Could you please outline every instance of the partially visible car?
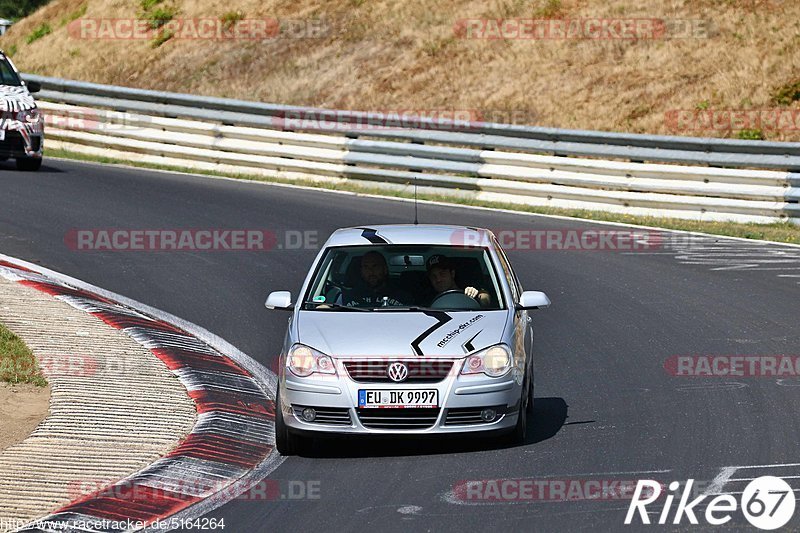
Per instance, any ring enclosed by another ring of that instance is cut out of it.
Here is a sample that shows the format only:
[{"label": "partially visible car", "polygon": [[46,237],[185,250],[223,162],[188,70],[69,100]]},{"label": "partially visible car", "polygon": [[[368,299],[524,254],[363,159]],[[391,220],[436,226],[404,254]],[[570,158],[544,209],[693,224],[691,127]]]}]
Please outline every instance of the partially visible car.
[{"label": "partially visible car", "polygon": [[40,85],[36,82],[24,82],[10,58],[0,51],[0,160],[15,159],[16,167],[20,170],[33,171],[40,169],[43,159],[44,119],[31,93],[40,91]]}]

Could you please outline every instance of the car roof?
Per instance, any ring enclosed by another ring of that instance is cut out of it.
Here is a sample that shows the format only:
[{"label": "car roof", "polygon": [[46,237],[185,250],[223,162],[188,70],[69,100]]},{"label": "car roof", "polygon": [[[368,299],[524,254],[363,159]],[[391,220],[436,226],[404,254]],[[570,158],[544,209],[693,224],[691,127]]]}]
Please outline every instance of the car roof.
[{"label": "car roof", "polygon": [[491,231],[481,228],[447,225],[407,224],[398,224],[394,225],[378,225],[343,228],[336,230],[327,241],[325,246],[345,246],[379,244],[411,244],[477,246],[490,246],[493,235]]}]

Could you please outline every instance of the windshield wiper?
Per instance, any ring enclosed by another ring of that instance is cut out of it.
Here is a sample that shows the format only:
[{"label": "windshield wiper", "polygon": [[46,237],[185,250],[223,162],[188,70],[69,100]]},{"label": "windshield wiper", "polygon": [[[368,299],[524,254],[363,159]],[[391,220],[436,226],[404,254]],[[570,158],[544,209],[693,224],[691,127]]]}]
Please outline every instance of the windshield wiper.
[{"label": "windshield wiper", "polygon": [[[317,306],[312,310],[328,310],[326,309],[337,310],[352,311],[367,312],[371,310],[368,308],[363,308],[346,306],[339,304],[335,303],[317,302],[311,301],[307,301],[303,303],[306,305],[312,304]],[[319,308],[324,305],[329,307],[324,307],[321,309]]]},{"label": "windshield wiper", "polygon": [[387,306],[385,307],[378,307],[370,308],[371,311],[406,311],[419,312],[440,310],[427,307],[411,306]]}]

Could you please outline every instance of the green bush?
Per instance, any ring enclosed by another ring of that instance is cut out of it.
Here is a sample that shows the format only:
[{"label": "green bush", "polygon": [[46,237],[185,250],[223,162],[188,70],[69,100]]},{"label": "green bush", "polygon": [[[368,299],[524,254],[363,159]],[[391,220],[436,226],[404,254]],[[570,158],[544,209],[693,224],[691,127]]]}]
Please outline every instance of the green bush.
[{"label": "green bush", "polygon": [[26,39],[26,43],[30,44],[51,33],[52,29],[49,24],[45,22],[40,25],[35,29],[33,31]]},{"label": "green bush", "polygon": [[742,140],[764,140],[765,138],[762,130],[758,129],[743,129],[738,132],[737,137]]},{"label": "green bush", "polygon": [[48,383],[42,374],[37,361],[31,351],[25,343],[5,326],[0,323],[0,380],[14,384],[21,383],[31,383],[38,386],[44,386]]},{"label": "green bush", "polygon": [[65,17],[60,20],[60,26],[64,26],[75,20],[82,17],[86,14],[87,8],[87,3],[83,3],[80,8],[74,11]]},{"label": "green bush", "polygon": [[539,8],[534,11],[534,18],[554,18],[562,14],[563,6],[561,0],[546,0]]},{"label": "green bush", "polygon": [[772,96],[773,103],[780,105],[789,105],[796,101],[800,100],[800,78],[775,90]]},{"label": "green bush", "polygon": [[159,7],[147,14],[147,19],[150,23],[151,29],[156,29],[160,28],[173,19],[178,12],[177,8],[169,6]]},{"label": "green bush", "polygon": [[166,29],[157,33],[157,34],[153,39],[151,43],[152,48],[156,48],[160,46],[169,40],[174,36],[174,31],[171,29]]},{"label": "green bush", "polygon": [[240,11],[229,11],[222,15],[220,19],[225,29],[229,29],[233,27],[237,22],[244,19],[244,13]]},{"label": "green bush", "polygon": [[35,10],[49,2],[49,0],[0,0],[0,18],[4,18],[13,20],[17,20],[25,17],[34,12]]},{"label": "green bush", "polygon": [[143,11],[148,11],[152,8],[161,3],[164,0],[141,0],[140,4]]}]

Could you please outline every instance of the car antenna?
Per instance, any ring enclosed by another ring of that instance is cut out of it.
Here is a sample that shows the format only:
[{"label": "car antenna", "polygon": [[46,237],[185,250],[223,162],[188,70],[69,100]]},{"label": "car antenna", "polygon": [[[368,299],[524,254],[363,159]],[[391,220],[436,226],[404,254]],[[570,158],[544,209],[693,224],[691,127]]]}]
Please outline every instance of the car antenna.
[{"label": "car antenna", "polygon": [[417,178],[415,175],[414,180],[414,225],[419,225],[418,218],[417,194]]}]

